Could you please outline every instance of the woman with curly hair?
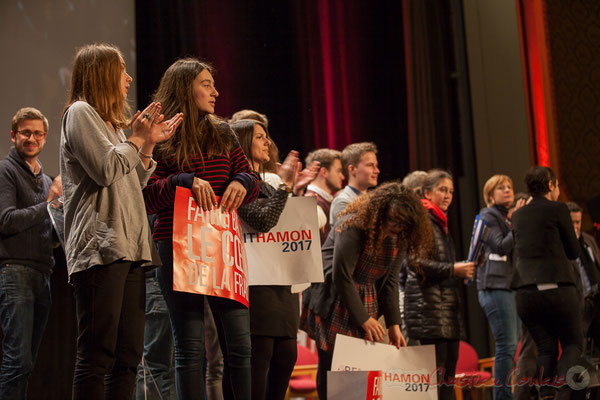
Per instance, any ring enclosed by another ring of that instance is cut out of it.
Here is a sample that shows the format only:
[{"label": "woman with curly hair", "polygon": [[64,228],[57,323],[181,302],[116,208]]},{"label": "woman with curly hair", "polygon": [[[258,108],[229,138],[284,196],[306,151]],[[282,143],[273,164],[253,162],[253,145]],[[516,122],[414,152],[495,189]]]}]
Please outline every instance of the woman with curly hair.
[{"label": "woman with curly hair", "polygon": [[427,220],[427,213],[413,192],[398,183],[387,183],[373,191],[358,197],[341,213],[322,248],[324,270],[326,276],[324,284],[314,284],[303,295],[303,308],[300,325],[317,344],[319,356],[317,384],[320,399],[326,399],[326,373],[331,367],[335,337],[337,333],[379,342],[383,341],[387,333],[377,318],[383,314],[387,325],[390,344],[400,347],[407,345],[399,327],[400,317],[398,305],[398,275],[404,256],[418,257],[431,241],[431,233]]}]

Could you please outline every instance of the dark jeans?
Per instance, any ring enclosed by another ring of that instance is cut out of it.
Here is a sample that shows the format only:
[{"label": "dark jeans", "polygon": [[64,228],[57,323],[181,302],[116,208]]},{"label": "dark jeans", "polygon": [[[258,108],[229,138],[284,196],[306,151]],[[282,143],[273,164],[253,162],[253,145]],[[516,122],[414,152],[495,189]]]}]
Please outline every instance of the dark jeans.
[{"label": "dark jeans", "polygon": [[142,355],[144,332],[145,286],[144,272],[137,263],[125,262],[116,262],[108,265],[95,266],[87,270],[75,273],[70,277],[74,288],[78,326],[77,355],[73,383],[73,399],[92,400],[100,399],[121,400],[132,400],[137,368]]},{"label": "dark jeans", "polygon": [[284,400],[291,374],[294,368],[297,356],[297,342],[295,338],[283,337],[275,337],[256,335],[251,335],[252,353],[252,400]]},{"label": "dark jeans", "polygon": [[327,371],[330,371],[331,369],[333,354],[333,348],[331,352],[327,352],[318,348],[318,358],[317,381],[317,389],[319,397],[319,400],[327,400]]},{"label": "dark jeans", "polygon": [[[175,376],[178,399],[201,399],[205,392],[203,372],[204,340],[204,302],[205,296],[196,294],[173,291],[173,250],[171,241],[158,241],[158,248],[163,264],[158,273],[158,280],[169,311],[175,344]],[[219,336],[219,340],[224,358],[223,395],[226,400],[249,400],[251,389],[251,350],[248,309],[236,301],[207,295],[208,302],[212,311]]]},{"label": "dark jeans", "polygon": [[478,291],[478,298],[481,305],[486,314],[489,323],[495,340],[496,348],[494,366],[494,376],[495,380],[494,391],[494,400],[513,400],[513,395],[511,389],[511,374],[514,364],[514,359],[517,348],[520,321],[517,315],[516,304],[516,296],[515,291],[489,289]]},{"label": "dark jeans", "polygon": [[[565,381],[569,369],[580,361],[583,345],[581,311],[575,286],[563,286],[555,289],[540,291],[534,287],[521,288],[517,292],[517,308],[519,316],[536,343],[538,351],[538,374],[542,379],[540,390],[542,397],[553,396],[556,385],[551,385],[555,378]],[[571,394],[570,386],[564,384],[558,390],[558,398],[569,399]],[[562,348],[561,356],[557,363],[559,340]]]},{"label": "dark jeans", "polygon": [[8,264],[0,268],[0,325],[4,336],[2,342],[2,362],[0,372],[0,399],[26,399],[28,382],[36,358],[51,306],[50,277],[30,267],[23,265]]},{"label": "dark jeans", "polygon": [[458,360],[459,346],[460,341],[457,339],[420,339],[420,345],[435,345],[436,362],[436,366],[438,370],[438,399],[443,400],[450,400],[455,398],[453,381],[455,377],[456,365]]},{"label": "dark jeans", "polygon": [[156,278],[156,270],[146,274],[146,304],[143,359],[138,368],[137,375],[136,396],[137,400],[168,399],[173,383],[173,371],[172,367],[173,351],[173,339],[167,307]]},{"label": "dark jeans", "polygon": [[205,323],[204,329],[206,360],[206,371],[205,376],[206,380],[205,384],[206,388],[206,400],[222,400],[223,396],[223,391],[222,386],[224,361],[219,342],[219,337],[213,316],[206,296],[205,297],[204,319]]}]

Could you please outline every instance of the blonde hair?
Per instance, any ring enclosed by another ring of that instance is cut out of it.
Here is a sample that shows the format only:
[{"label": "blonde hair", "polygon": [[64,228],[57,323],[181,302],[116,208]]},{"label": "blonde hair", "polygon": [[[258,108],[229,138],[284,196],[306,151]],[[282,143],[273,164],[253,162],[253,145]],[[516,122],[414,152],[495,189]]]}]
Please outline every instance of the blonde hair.
[{"label": "blonde hair", "polygon": [[494,204],[493,197],[493,192],[500,184],[505,182],[509,182],[512,187],[513,185],[512,179],[506,175],[498,174],[488,179],[485,184],[483,190],[483,197],[486,204],[489,207]]},{"label": "blonde hair", "polygon": [[112,44],[96,43],[81,47],[77,52],[74,59],[69,97],[63,113],[76,101],[84,101],[94,108],[103,120],[109,122],[117,128],[125,128],[129,125],[128,117],[130,109],[122,93],[121,84],[121,76],[123,69],[121,62],[122,54],[118,48]]}]

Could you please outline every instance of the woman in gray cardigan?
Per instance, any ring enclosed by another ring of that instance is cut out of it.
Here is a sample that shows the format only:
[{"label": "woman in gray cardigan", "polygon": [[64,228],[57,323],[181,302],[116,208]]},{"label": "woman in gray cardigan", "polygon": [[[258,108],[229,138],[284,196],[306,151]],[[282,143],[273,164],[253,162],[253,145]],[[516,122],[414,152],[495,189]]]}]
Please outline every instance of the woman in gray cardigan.
[{"label": "woman in gray cardigan", "polygon": [[130,398],[134,387],[136,369],[141,357],[143,347],[145,280],[141,266],[161,264],[156,251],[152,244],[141,189],[145,184],[156,165],[151,156],[155,144],[170,137],[183,118],[179,113],[167,122],[160,113],[160,104],[154,102],[142,112],[138,111],[131,120],[131,135],[127,141],[123,129],[128,127],[126,97],[132,78],[127,74],[122,55],[116,47],[104,43],[83,46],[75,55],[69,99],[63,115],[60,152],[60,165],[62,178],[65,215],[65,249],[70,282],[74,288],[78,325],[77,355],[73,386],[73,399]]}]

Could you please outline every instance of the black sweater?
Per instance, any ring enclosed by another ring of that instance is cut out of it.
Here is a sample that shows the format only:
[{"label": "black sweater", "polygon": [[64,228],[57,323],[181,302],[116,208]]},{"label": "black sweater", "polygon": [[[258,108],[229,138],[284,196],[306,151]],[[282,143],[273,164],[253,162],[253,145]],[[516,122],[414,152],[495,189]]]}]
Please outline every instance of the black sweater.
[{"label": "black sweater", "polygon": [[27,265],[47,274],[51,273],[54,262],[52,251],[53,246],[51,221],[47,209],[47,196],[52,182],[50,178],[43,174],[42,170],[35,176],[29,166],[21,157],[13,146],[6,158],[0,161],[0,266],[10,263]]}]

